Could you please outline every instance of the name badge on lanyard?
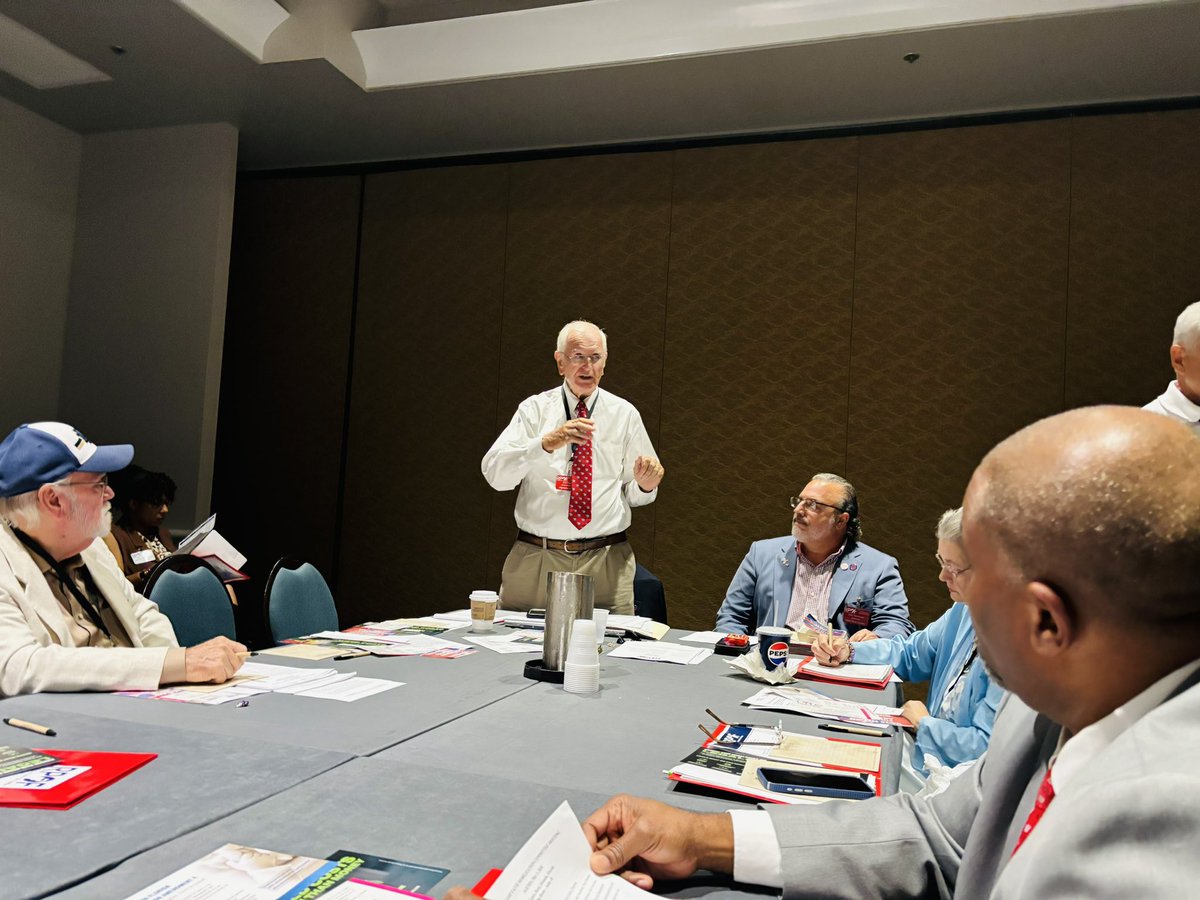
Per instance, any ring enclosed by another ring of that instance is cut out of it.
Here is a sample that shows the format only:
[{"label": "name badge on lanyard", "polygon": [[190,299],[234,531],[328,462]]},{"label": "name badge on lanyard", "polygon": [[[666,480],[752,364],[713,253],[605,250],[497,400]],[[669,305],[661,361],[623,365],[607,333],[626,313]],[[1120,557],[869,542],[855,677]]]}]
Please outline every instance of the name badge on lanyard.
[{"label": "name badge on lanyard", "polygon": [[556,477],[555,485],[556,490],[569,492],[572,487],[572,476],[568,474],[561,474]]},{"label": "name badge on lanyard", "polygon": [[145,549],[132,552],[130,557],[133,564],[138,565],[155,562],[156,558],[154,552],[149,549]]}]

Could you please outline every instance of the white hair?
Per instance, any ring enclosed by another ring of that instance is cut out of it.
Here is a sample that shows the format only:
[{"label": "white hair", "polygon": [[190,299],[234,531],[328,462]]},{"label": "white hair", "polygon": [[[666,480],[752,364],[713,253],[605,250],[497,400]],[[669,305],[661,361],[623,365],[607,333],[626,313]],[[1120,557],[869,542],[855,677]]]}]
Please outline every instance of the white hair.
[{"label": "white hair", "polygon": [[0,517],[13,526],[27,532],[32,529],[36,529],[40,521],[40,512],[38,496],[39,489],[9,497],[0,498]]},{"label": "white hair", "polygon": [[944,512],[940,517],[935,530],[937,539],[962,544],[962,519],[963,511],[960,507]]},{"label": "white hair", "polygon": [[557,335],[556,352],[565,353],[567,342],[572,333],[582,333],[588,329],[594,328],[600,335],[603,354],[607,354],[607,338],[605,332],[593,323],[585,320],[576,320],[565,324]]},{"label": "white hair", "polygon": [[1200,301],[1196,301],[1186,307],[1177,318],[1174,331],[1173,343],[1184,347],[1189,350],[1200,351]]}]

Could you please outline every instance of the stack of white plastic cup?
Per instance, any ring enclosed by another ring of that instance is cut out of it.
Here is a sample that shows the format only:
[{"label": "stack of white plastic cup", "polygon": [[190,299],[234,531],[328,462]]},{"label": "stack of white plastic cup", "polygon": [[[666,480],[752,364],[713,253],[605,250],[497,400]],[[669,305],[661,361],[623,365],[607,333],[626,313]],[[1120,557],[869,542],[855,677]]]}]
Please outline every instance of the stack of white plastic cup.
[{"label": "stack of white plastic cup", "polygon": [[599,661],[596,625],[592,619],[578,619],[573,624],[564,669],[564,690],[574,693],[592,693],[599,691]]},{"label": "stack of white plastic cup", "polygon": [[596,626],[596,634],[598,643],[602,644],[605,638],[605,634],[609,613],[609,609],[595,609],[593,613],[593,620]]}]

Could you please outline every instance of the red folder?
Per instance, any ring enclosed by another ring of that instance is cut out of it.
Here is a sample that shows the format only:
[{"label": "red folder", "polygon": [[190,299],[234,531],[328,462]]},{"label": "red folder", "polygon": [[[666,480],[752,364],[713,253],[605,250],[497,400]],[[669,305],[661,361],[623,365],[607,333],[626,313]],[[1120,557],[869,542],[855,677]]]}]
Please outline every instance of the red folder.
[{"label": "red folder", "polygon": [[[89,770],[49,789],[0,788],[0,807],[47,809],[68,809],[156,758],[156,753],[128,753],[50,749],[41,749],[37,751],[56,757],[65,765],[88,766]],[[27,774],[37,775],[36,771]]]},{"label": "red folder", "polygon": [[815,661],[814,657],[809,656],[800,660],[795,674],[797,678],[803,678],[826,683],[833,683],[876,690],[882,690],[889,684],[894,670],[889,666],[886,675],[882,680],[874,681],[809,672],[805,667],[810,661]]}]

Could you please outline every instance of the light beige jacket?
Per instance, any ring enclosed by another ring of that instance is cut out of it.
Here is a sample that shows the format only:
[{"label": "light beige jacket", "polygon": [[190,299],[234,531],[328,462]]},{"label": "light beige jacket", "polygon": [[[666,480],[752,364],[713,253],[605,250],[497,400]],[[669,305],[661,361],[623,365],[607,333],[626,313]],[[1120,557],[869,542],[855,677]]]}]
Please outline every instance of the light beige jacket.
[{"label": "light beige jacket", "polygon": [[153,602],[135,592],[117,566],[116,561],[101,539],[96,539],[81,555],[95,584],[122,623],[134,646],[130,648],[75,647],[64,613],[35,560],[5,524],[0,524],[0,697],[42,691],[102,691],[158,688],[168,649],[179,645],[171,624]]}]

